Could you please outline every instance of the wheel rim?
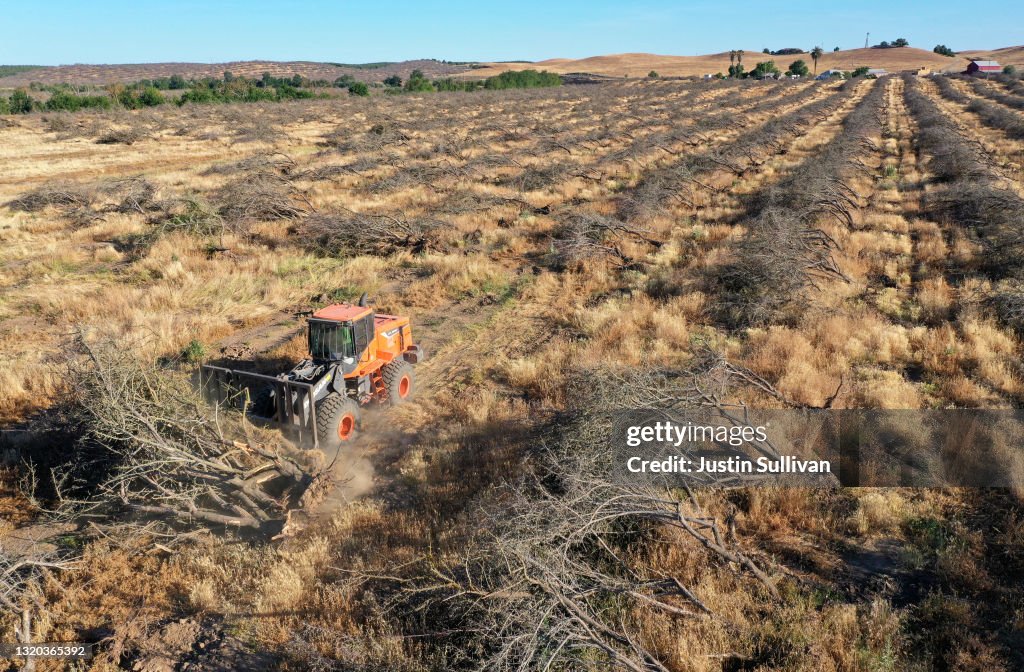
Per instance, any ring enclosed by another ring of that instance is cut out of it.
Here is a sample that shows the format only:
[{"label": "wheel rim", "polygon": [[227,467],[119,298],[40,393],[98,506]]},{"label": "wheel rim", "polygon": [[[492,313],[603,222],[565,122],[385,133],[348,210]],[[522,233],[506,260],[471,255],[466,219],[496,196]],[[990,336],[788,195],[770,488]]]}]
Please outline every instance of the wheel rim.
[{"label": "wheel rim", "polygon": [[340,440],[344,441],[349,439],[354,431],[355,427],[355,417],[350,413],[342,417],[338,425],[338,436]]},{"label": "wheel rim", "polygon": [[401,379],[399,383],[399,387],[398,392],[400,398],[406,398],[409,394],[411,387],[411,381],[409,376],[405,374]]}]

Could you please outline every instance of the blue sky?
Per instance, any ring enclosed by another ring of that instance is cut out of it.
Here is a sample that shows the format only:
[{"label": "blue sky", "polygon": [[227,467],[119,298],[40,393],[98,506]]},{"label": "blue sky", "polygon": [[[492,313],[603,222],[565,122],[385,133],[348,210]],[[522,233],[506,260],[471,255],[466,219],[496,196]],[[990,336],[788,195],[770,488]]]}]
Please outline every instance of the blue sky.
[{"label": "blue sky", "polygon": [[1024,2],[995,0],[976,4],[939,0],[927,2],[859,0],[836,6],[822,0],[668,2],[655,0],[620,2],[601,0],[515,0],[489,4],[480,0],[401,2],[355,2],[344,0],[34,0],[0,0],[0,64],[132,63],[170,61],[216,62],[251,59],[359,62],[429,58],[456,60],[534,60],[636,51],[688,55],[742,49],[822,46],[828,49],[861,47],[869,30],[873,43],[903,37],[926,50],[941,42],[955,49],[994,48],[1024,43]]}]

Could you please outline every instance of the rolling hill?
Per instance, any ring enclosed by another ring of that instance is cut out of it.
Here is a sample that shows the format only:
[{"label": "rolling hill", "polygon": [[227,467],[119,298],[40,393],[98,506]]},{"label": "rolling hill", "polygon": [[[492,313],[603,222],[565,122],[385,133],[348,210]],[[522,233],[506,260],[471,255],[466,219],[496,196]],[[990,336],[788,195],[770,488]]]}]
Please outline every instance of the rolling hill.
[{"label": "rolling hill", "polygon": [[[275,76],[290,76],[296,74],[313,79],[333,80],[342,75],[350,75],[360,80],[374,82],[396,74],[405,79],[417,68],[430,78],[453,76],[477,78],[492,76],[506,71],[530,68],[560,73],[586,73],[611,77],[644,77],[653,69],[663,76],[697,76],[726,71],[730,63],[728,51],[714,54],[687,56],[630,53],[603,55],[579,59],[554,58],[536,62],[482,62],[475,66],[451,64],[431,59],[376,64],[354,65],[305,61],[279,62],[258,60],[208,64],[204,63],[169,63],[97,65],[79,64],[13,70],[6,76],[0,75],[0,88],[14,88],[36,82],[46,84],[101,85],[150,79],[179,74],[187,78],[218,77],[228,70],[237,75],[258,78],[266,71]],[[898,71],[925,68],[946,71],[962,71],[968,58],[987,58],[1024,68],[1024,45],[990,50],[969,50],[951,58],[913,47],[886,49],[856,49],[825,53],[818,63],[818,70],[833,68],[849,70],[862,66]],[[796,59],[803,59],[813,68],[809,53],[783,56],[767,56],[756,50],[745,50],[743,61],[749,71],[760,60],[772,59],[783,70]]]},{"label": "rolling hill", "polygon": [[[693,76],[727,71],[730,61],[728,52],[694,56],[661,55],[642,53],[631,53],[597,56],[580,59],[552,59],[531,63],[487,63],[485,68],[472,71],[472,76],[490,76],[508,70],[516,70],[528,67],[560,73],[582,72],[615,77],[641,77],[653,70],[664,76]],[[818,70],[833,68],[848,70],[861,66],[897,71],[915,69],[922,67],[946,71],[960,71],[966,66],[967,58],[993,58],[1001,63],[1024,66],[1024,47],[1018,46],[989,51],[981,50],[968,51],[952,58],[939,55],[927,50],[910,47],[890,49],[856,49],[825,53],[818,63]],[[748,71],[759,61],[771,59],[783,70],[796,59],[804,59],[810,67],[814,67],[809,54],[778,56],[768,56],[757,50],[745,50],[743,60]]]},{"label": "rolling hill", "polygon": [[48,84],[99,85],[159,78],[179,74],[186,78],[219,77],[226,71],[231,71],[234,75],[258,78],[265,72],[278,77],[291,76],[297,74],[312,79],[333,80],[343,75],[350,75],[362,81],[380,81],[396,73],[404,79],[415,69],[422,70],[429,78],[465,73],[469,68],[463,65],[453,65],[430,59],[417,60],[360,66],[306,61],[280,62],[257,60],[210,64],[171,62],[167,63],[98,65],[80,64],[43,67],[22,71],[0,79],[0,88],[26,86],[33,81]]}]

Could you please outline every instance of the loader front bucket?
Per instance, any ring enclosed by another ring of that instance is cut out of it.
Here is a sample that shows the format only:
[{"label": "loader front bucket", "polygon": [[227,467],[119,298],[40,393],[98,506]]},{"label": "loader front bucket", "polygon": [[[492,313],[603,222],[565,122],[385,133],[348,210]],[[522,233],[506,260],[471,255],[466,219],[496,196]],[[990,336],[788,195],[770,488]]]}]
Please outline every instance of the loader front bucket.
[{"label": "loader front bucket", "polygon": [[[314,396],[314,384],[298,382],[273,376],[209,365],[203,365],[199,373],[199,383],[202,394],[207,403],[219,406],[230,406],[246,412],[253,420],[263,424],[276,426],[296,440],[299,444],[319,448],[316,426],[316,406]],[[270,388],[275,405],[273,412],[266,416],[253,414],[252,403],[260,391]]]}]

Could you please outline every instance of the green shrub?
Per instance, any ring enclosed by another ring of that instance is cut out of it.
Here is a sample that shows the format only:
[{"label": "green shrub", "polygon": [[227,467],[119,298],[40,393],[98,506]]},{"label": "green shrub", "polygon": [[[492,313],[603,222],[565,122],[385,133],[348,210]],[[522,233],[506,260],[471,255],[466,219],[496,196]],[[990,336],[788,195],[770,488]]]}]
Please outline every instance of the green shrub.
[{"label": "green shrub", "polygon": [[193,339],[184,347],[181,353],[181,359],[188,363],[194,364],[202,362],[206,356],[206,346],[200,341]]},{"label": "green shrub", "polygon": [[521,71],[508,71],[486,79],[483,87],[487,89],[530,88],[557,86],[562,85],[562,79],[559,75],[545,71],[538,71],[530,69]]},{"label": "green shrub", "polygon": [[369,87],[365,82],[357,81],[348,86],[348,91],[350,95],[359,96],[369,96]]},{"label": "green shrub", "polygon": [[433,84],[428,80],[426,78],[422,71],[417,69],[413,71],[405,85],[405,90],[412,92],[420,92],[433,91],[434,89]]},{"label": "green shrub", "polygon": [[383,82],[386,86],[390,87],[399,88],[402,86],[402,78],[396,74],[384,79]]},{"label": "green shrub", "polygon": [[789,72],[794,75],[797,75],[801,77],[807,77],[811,72],[803,59],[799,59],[790,64],[789,68]]},{"label": "green shrub", "polygon": [[275,95],[277,100],[307,99],[313,97],[313,93],[296,87],[290,84],[283,84],[275,87]]},{"label": "green shrub", "polygon": [[35,105],[35,102],[24,89],[18,89],[11,94],[9,101],[9,105],[11,113],[16,114],[25,114],[30,113]]},{"label": "green shrub", "polygon": [[0,115],[5,115],[11,113],[10,105],[7,98],[3,97],[0,97]]},{"label": "green shrub", "polygon": [[851,76],[854,77],[862,77],[867,75],[869,71],[869,67],[865,66],[860,66],[852,71]]},{"label": "green shrub", "polygon": [[659,78],[659,74],[655,71],[653,70],[648,73],[648,77],[654,79]]},{"label": "green shrub", "polygon": [[47,111],[67,111],[72,112],[87,108],[109,109],[112,105],[112,101],[110,97],[105,95],[95,95],[87,96],[77,95],[65,90],[56,90],[51,96],[44,106]]},{"label": "green shrub", "polygon": [[117,101],[125,109],[133,110],[142,106],[135,95],[135,92],[130,89],[124,89],[117,94]]},{"label": "green shrub", "polygon": [[473,91],[480,88],[480,82],[468,80],[459,80],[452,78],[446,78],[433,81],[433,88],[438,91]]},{"label": "green shrub", "polygon": [[45,108],[49,111],[76,111],[81,107],[77,96],[65,91],[58,91],[53,94],[50,99],[46,101]]},{"label": "green shrub", "polygon": [[219,98],[215,95],[213,91],[206,89],[193,88],[185,93],[177,100],[177,104],[181,106],[187,103],[207,103],[218,102]]},{"label": "green shrub", "polygon": [[139,94],[138,99],[142,106],[149,107],[157,106],[165,103],[166,101],[164,96],[155,87],[149,86],[143,89]]},{"label": "green shrub", "polygon": [[956,57],[956,52],[944,45],[940,45],[936,45],[933,49],[934,53],[949,57]]},{"label": "green shrub", "polygon": [[[278,89],[271,87],[270,88],[255,86],[248,87],[239,100],[246,102],[256,102],[273,101],[278,99]],[[232,92],[224,91],[215,91],[223,101],[231,102],[237,99]]]},{"label": "green shrub", "polygon": [[779,74],[779,70],[773,61],[758,62],[754,69],[750,72],[748,76],[754,78],[759,79],[765,76]]}]

